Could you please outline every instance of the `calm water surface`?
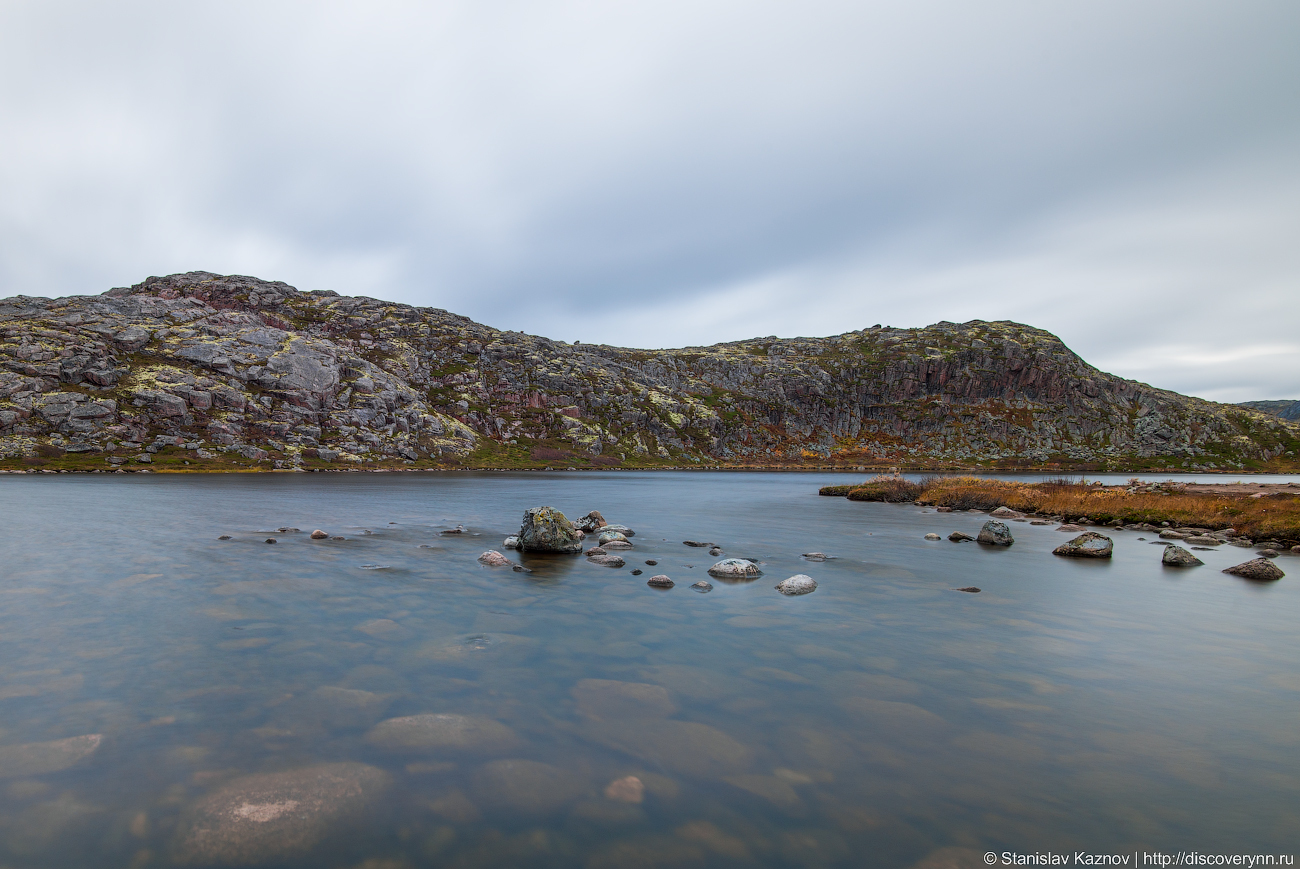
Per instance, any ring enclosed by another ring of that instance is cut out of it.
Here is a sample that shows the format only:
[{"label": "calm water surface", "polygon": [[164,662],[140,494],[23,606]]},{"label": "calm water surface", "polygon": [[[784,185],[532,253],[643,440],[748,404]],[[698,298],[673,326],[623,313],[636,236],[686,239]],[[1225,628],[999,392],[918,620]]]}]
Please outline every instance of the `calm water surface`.
[{"label": "calm water surface", "polygon": [[[1113,562],[1089,563],[1049,555],[1067,535],[1017,522],[1011,550],[922,540],[924,532],[976,531],[986,517],[815,496],[840,474],[612,473],[0,478],[4,522],[0,560],[0,866],[153,866],[213,863],[384,869],[424,866],[910,866],[928,855],[1041,850],[1295,852],[1300,791],[1300,558],[1280,557],[1287,579],[1258,586],[1218,572],[1254,554],[1231,546],[1200,553],[1207,566],[1179,572],[1160,567],[1160,547],[1118,531]],[[522,510],[547,503],[576,518],[593,509],[636,530],[626,569],[605,569],[578,557],[509,556],[533,572],[479,566],[476,557],[516,531]],[[363,792],[267,803],[269,830],[291,809],[302,817],[280,841],[197,846],[194,828],[212,822],[212,800],[302,769],[368,776]],[[454,745],[396,745],[379,721],[428,713],[469,715],[478,727]],[[682,540],[716,541],[728,555],[760,560],[764,576],[754,583],[690,590],[716,558]],[[785,599],[772,585],[797,572],[819,581],[815,594]],[[609,784],[636,775],[645,792],[616,788],[606,797]],[[678,582],[667,592],[645,586],[655,572]],[[836,557],[821,564],[799,557],[813,550]],[[316,527],[346,540],[310,541]]]}]

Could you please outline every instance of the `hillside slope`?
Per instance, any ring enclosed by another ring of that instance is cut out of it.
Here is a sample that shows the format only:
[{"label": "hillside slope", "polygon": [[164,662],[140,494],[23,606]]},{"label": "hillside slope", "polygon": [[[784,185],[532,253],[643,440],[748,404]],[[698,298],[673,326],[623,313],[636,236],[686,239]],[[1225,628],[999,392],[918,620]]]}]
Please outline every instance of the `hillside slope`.
[{"label": "hillside slope", "polygon": [[1099,372],[1048,332],[1009,322],[940,323],[923,329],[872,328],[827,338],[759,339],[658,352],[562,342],[491,328],[445,311],[295,289],[283,283],[191,271],[92,296],[46,299],[21,296],[0,300],[0,450],[6,467],[133,468],[146,462],[156,468],[424,466],[450,467],[807,465],[828,466],[1278,469],[1297,467],[1300,429],[1265,413],[1194,399]]}]

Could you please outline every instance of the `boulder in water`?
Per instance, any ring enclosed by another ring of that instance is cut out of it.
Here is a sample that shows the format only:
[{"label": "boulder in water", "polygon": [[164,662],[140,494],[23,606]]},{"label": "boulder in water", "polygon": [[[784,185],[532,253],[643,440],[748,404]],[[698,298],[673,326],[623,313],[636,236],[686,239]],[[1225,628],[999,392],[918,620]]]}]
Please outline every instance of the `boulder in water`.
[{"label": "boulder in water", "polygon": [[1011,546],[1015,542],[1008,526],[1001,521],[989,520],[984,523],[976,539],[979,544],[998,546]]},{"label": "boulder in water", "polygon": [[485,552],[478,557],[478,561],[487,566],[507,566],[511,562],[501,553],[494,550],[490,550]]},{"label": "boulder in water", "polygon": [[582,535],[560,511],[548,506],[543,506],[525,511],[519,535],[520,551],[529,552],[577,553],[582,552]]},{"label": "boulder in water", "polygon": [[806,594],[815,591],[818,584],[809,576],[800,574],[787,578],[774,587],[784,595],[793,596]]},{"label": "boulder in water", "polygon": [[708,569],[708,573],[712,576],[723,579],[744,580],[756,579],[763,574],[760,569],[753,563],[745,559],[733,558],[727,558],[716,563]]},{"label": "boulder in water", "polygon": [[1088,531],[1053,549],[1053,555],[1068,557],[1101,558],[1112,558],[1113,542],[1109,537],[1096,532]]},{"label": "boulder in water", "polygon": [[1268,559],[1261,557],[1226,569],[1222,572],[1257,581],[1275,581],[1285,576],[1284,572]]},{"label": "boulder in water", "polygon": [[627,536],[618,531],[605,530],[598,536],[598,544],[603,545],[607,543],[616,541],[627,542]]},{"label": "boulder in water", "polygon": [[330,536],[325,531],[318,529],[311,532],[310,538],[316,540],[326,539]]},{"label": "boulder in water", "polygon": [[516,534],[505,538],[503,542],[503,547],[509,549],[519,549],[519,538]]},{"label": "boulder in water", "polygon": [[713,585],[705,581],[701,580],[694,583],[690,586],[691,589],[700,593],[707,593],[713,589]]},{"label": "boulder in water", "polygon": [[598,565],[614,568],[620,568],[625,566],[625,560],[621,557],[617,555],[607,554],[600,554],[589,557],[589,562]]},{"label": "boulder in water", "polygon": [[1187,567],[1203,565],[1203,561],[1184,548],[1174,544],[1166,544],[1162,559],[1162,564],[1173,567]]},{"label": "boulder in water", "polygon": [[953,542],[964,542],[973,541],[976,539],[968,534],[958,531],[954,531],[948,537],[948,539]]},{"label": "boulder in water", "polygon": [[1024,514],[1005,506],[1001,506],[989,514],[992,517],[1001,519],[1006,518],[1018,518],[1023,516]]},{"label": "boulder in water", "polygon": [[647,585],[657,588],[670,588],[674,587],[674,583],[672,579],[665,575],[657,575],[652,577],[647,581]]},{"label": "boulder in water", "polygon": [[931,532],[924,535],[924,539],[931,541],[937,541],[941,539],[940,535],[936,533]]}]

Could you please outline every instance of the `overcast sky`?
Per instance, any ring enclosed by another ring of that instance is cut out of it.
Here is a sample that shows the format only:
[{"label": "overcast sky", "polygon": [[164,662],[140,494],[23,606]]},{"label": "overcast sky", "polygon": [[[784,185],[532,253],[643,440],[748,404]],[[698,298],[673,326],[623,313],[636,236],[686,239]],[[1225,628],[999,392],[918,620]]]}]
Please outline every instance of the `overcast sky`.
[{"label": "overcast sky", "polygon": [[1181,391],[1223,401],[1300,397],[1300,3],[956,0],[507,2],[0,2],[0,296],[96,293],[158,274],[201,269],[446,308],[495,326],[564,339],[663,348],[766,335],[826,335],[873,325],[920,326],[943,320],[1012,319],[1053,331],[1098,368]]}]

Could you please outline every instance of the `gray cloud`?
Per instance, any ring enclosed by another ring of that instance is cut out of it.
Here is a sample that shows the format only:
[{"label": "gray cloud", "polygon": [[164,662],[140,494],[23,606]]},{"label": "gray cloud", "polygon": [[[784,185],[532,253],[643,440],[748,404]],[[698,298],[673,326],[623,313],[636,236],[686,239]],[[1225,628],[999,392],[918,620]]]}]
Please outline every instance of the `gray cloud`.
[{"label": "gray cloud", "polygon": [[655,3],[10,3],[0,14],[0,292],[50,295],[99,291],[152,275],[199,267],[448,308],[495,325],[563,338],[658,347],[770,334],[828,334],[878,323],[919,326],[942,319],[1015,319],[1053,330],[1099,368],[1219,400],[1300,396],[1296,231],[1300,223],[1299,8],[1287,3],[746,3],[661,1]]}]

